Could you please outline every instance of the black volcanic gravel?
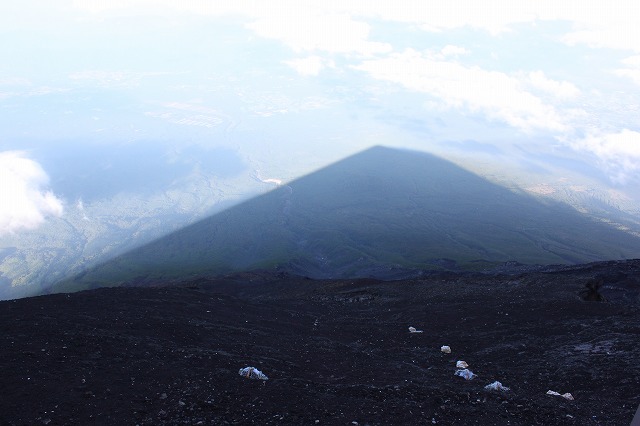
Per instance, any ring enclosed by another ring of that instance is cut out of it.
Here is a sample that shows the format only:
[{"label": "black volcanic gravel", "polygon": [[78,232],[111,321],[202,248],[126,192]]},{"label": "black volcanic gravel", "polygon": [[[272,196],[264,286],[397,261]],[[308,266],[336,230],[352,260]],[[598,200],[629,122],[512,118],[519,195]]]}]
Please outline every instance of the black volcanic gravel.
[{"label": "black volcanic gravel", "polygon": [[[221,279],[202,279],[151,288],[113,288],[0,302],[1,376],[0,425],[179,425],[241,424],[380,425],[396,424],[483,425],[629,425],[640,402],[640,305],[638,301],[640,261],[607,263],[551,272],[506,276],[444,274],[418,280],[383,282],[371,280],[314,281],[298,277],[263,273],[247,273]],[[239,368],[253,365],[269,377],[269,381],[251,380],[238,375]],[[454,375],[456,360],[464,360],[478,377],[469,381]],[[484,386],[497,380],[511,389],[507,392],[485,391]],[[585,301],[589,286],[608,301]],[[575,401],[545,394],[549,390],[572,393]],[[440,346],[450,345],[452,354],[442,354]],[[409,334],[409,325],[425,332]]]}]

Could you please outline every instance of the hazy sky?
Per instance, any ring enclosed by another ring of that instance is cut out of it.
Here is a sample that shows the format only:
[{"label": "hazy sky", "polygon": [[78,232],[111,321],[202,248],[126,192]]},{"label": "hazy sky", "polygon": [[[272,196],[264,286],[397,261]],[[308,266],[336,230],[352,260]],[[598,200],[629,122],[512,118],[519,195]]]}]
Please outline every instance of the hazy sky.
[{"label": "hazy sky", "polygon": [[[73,179],[60,177],[81,165],[105,171],[117,160],[108,156],[109,149],[129,151],[133,145],[158,146],[158,158],[174,165],[189,148],[194,159],[206,151],[225,156],[226,176],[245,168],[265,174],[259,178],[291,178],[373,145],[396,146],[441,153],[448,149],[542,161],[563,160],[625,192],[640,185],[640,3],[633,1],[421,1],[272,1],[195,1],[179,0],[44,1],[24,0],[0,4],[0,234],[39,226],[49,216],[60,216],[83,200],[56,183]],[[89,155],[72,160],[75,151],[101,153],[92,161]],[[76,161],[62,170],[58,164]]]}]

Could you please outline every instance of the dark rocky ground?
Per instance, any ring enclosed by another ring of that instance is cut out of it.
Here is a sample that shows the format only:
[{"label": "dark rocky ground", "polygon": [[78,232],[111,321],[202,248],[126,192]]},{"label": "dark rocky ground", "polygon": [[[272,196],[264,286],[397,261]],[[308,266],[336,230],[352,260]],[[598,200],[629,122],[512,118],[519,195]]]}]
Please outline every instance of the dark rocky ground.
[{"label": "dark rocky ground", "polygon": [[[58,425],[87,424],[123,425],[226,424],[350,424],[605,425],[629,425],[640,402],[640,261],[612,262],[516,275],[435,275],[419,280],[384,282],[369,280],[314,281],[298,277],[263,273],[242,274],[222,279],[201,279],[152,288],[116,288],[0,302],[1,376],[0,425]],[[240,377],[237,370],[246,366],[256,366],[270,378],[267,382]],[[465,360],[477,377],[469,382],[454,375],[456,360]],[[497,379],[511,390],[503,393],[485,391],[483,387]],[[547,390],[572,393],[574,401],[546,394]],[[408,333],[409,325],[425,331],[420,334]],[[440,352],[441,345],[450,345],[452,354]]]}]

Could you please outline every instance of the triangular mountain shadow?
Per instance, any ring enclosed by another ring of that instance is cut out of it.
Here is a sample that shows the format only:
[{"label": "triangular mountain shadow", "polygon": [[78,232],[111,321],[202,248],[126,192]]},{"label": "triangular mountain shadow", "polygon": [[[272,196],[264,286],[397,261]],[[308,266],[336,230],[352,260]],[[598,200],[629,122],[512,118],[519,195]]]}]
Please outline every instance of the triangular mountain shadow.
[{"label": "triangular mountain shadow", "polygon": [[583,215],[567,205],[555,202],[545,202],[494,184],[447,161],[425,153],[379,147],[374,147],[336,163],[122,255],[55,286],[52,291],[63,291],[132,282],[143,283],[196,275],[216,275],[256,269],[277,269],[317,278],[342,277],[391,277],[393,270],[478,269],[509,261],[531,264],[581,263],[600,260],[640,257],[640,239]]}]

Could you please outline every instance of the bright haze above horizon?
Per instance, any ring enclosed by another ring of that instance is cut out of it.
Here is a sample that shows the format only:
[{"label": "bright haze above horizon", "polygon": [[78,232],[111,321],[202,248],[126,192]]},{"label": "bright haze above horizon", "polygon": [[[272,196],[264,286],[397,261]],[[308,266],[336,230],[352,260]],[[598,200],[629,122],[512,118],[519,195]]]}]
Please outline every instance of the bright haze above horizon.
[{"label": "bright haze above horizon", "polygon": [[0,250],[4,276],[19,275],[19,261],[38,262],[35,250],[47,246],[50,260],[64,251],[77,250],[64,259],[75,266],[175,229],[218,208],[302,176],[375,145],[423,151],[445,157],[484,176],[538,195],[567,201],[593,199],[639,217],[640,194],[640,4],[633,1],[438,1],[183,1],[171,0],[55,1],[24,0],[0,5]]}]

